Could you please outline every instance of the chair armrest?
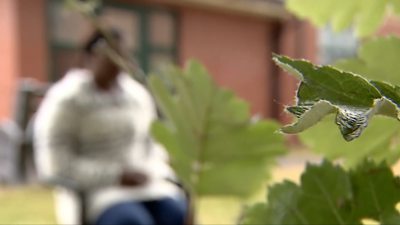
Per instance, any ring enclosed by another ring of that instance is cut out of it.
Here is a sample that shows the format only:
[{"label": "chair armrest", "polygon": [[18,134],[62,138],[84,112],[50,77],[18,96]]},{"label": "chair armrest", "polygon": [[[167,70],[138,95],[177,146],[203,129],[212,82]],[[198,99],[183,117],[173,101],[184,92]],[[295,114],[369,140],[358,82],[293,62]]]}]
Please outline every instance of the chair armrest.
[{"label": "chair armrest", "polygon": [[81,188],[74,182],[70,180],[65,179],[53,178],[54,179],[49,179],[44,181],[43,183],[48,186],[59,186],[75,192],[78,198],[78,200],[80,208],[79,216],[81,224],[85,225],[89,224],[87,216],[88,202],[88,191]]}]

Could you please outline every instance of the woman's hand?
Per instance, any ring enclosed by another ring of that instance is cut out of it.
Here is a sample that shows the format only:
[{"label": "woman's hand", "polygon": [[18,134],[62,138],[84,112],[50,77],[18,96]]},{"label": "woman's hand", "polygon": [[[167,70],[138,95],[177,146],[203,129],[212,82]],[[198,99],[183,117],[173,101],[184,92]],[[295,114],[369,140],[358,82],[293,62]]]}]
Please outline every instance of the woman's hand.
[{"label": "woman's hand", "polygon": [[132,187],[144,185],[148,180],[147,176],[142,173],[138,172],[128,171],[124,171],[121,176],[120,180],[120,184],[123,186],[128,186]]}]

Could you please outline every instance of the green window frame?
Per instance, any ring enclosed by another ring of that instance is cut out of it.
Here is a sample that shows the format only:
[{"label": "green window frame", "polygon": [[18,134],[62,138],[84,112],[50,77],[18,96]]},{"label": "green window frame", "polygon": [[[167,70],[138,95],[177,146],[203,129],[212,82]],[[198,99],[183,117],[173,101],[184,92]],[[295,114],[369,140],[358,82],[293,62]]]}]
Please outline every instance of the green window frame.
[{"label": "green window frame", "polygon": [[[123,10],[132,13],[138,19],[137,23],[136,44],[135,42],[136,49],[129,51],[130,54],[135,57],[141,67],[146,74],[155,70],[153,63],[153,61],[157,61],[157,59],[167,58],[173,63],[178,63],[178,13],[167,8],[152,6],[146,6],[134,4],[120,3],[113,1],[105,1],[102,9],[112,9]],[[49,46],[49,66],[50,64],[49,80],[53,82],[57,80],[63,75],[57,62],[57,58],[58,54],[71,54],[71,58],[74,53],[76,53],[81,43],[75,44],[64,41],[55,40],[51,31],[55,27],[52,20],[56,15],[55,14],[54,7],[60,7],[55,4],[62,4],[62,0],[47,0],[47,25],[48,29],[47,34]],[[172,35],[170,43],[168,46],[163,45],[152,42],[151,35],[152,30],[151,23],[154,15],[165,15],[170,18],[171,28],[170,35]]]}]

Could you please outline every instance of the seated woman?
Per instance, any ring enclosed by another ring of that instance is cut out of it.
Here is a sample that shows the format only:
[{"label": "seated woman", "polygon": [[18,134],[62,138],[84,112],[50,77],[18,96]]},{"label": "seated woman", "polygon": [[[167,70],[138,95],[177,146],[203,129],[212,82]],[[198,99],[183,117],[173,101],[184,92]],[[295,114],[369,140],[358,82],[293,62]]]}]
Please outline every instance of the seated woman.
[{"label": "seated woman", "polygon": [[[84,68],[71,69],[62,79],[52,86],[39,109],[34,126],[36,159],[39,175],[45,180],[61,180],[89,193],[88,200],[88,218],[91,224],[117,225],[136,224],[150,225],[155,224],[175,225],[184,224],[187,207],[182,193],[178,187],[168,180],[174,180],[174,174],[168,164],[168,157],[164,149],[150,137],[150,127],[157,114],[151,97],[145,88],[122,71],[101,50],[107,47],[121,53],[120,38],[117,32],[111,32],[114,41],[108,42],[100,32],[95,32],[84,47]],[[58,211],[63,223],[70,224],[79,224],[78,218],[74,215],[78,209],[76,197],[65,189],[60,189],[57,194]]]}]

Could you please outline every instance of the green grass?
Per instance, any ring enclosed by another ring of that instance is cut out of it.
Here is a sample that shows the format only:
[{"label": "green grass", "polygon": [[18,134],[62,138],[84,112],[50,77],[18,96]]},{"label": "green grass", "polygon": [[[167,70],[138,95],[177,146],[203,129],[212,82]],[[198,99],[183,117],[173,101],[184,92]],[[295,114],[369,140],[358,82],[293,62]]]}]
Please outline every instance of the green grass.
[{"label": "green grass", "polygon": [[[55,224],[55,220],[52,189],[47,189],[42,187],[36,186],[12,188],[0,187],[0,225],[5,224],[11,225],[18,224]],[[200,212],[197,216],[197,221],[201,224],[235,224],[243,206],[240,200],[228,197],[221,198],[210,197],[201,199],[199,203],[198,210]],[[295,181],[299,181],[299,176],[305,164],[299,159],[308,158],[308,154],[303,154],[301,150],[290,156],[300,162],[292,164],[290,163],[276,167],[273,171],[273,177],[271,181],[278,182],[288,178]],[[249,200],[245,203],[253,203],[259,201],[265,201],[266,191],[266,185],[261,189]],[[400,171],[400,165],[398,170]]]},{"label": "green grass", "polygon": [[52,194],[51,190],[39,187],[29,187],[5,188],[0,187],[0,224],[55,224],[54,208]]},{"label": "green grass", "polygon": [[[19,224],[24,224],[28,225],[35,224],[41,225],[48,224],[56,224],[55,214],[54,213],[53,194],[50,189],[34,186],[35,187],[1,188],[0,186],[0,224],[6,224],[10,225]],[[232,224],[236,221],[241,205],[238,199],[230,198],[205,198],[200,201],[200,207],[201,215],[198,216],[198,221],[202,224]]]},{"label": "green grass", "polygon": [[[51,224],[56,224],[55,220],[52,189],[36,186],[7,188],[0,186],[0,225],[5,224],[9,225],[20,224],[24,224],[28,225],[35,224],[40,225]],[[237,199],[228,197],[222,198],[209,197],[200,200],[197,218],[198,224],[235,224],[243,206],[241,201]],[[304,165],[301,161],[310,158],[306,155],[305,157],[302,152],[298,152],[291,157],[299,161],[293,164],[289,163],[276,167],[273,171],[272,182],[279,182],[285,179],[289,179],[299,182],[300,173],[303,169]],[[253,203],[259,201],[265,201],[266,192],[266,188],[262,187],[247,203]],[[396,174],[400,174],[400,163],[393,168]],[[400,210],[400,204],[396,207]]]},{"label": "green grass", "polygon": [[[0,187],[0,225],[5,224],[11,225],[18,224],[24,224],[28,225],[35,224],[54,224],[56,223],[54,211],[53,196],[51,189],[48,189],[38,186],[29,187],[5,188]],[[241,201],[235,198],[227,197],[208,197],[199,200],[197,221],[201,224],[217,224],[221,225],[226,224],[235,224],[237,220],[243,205]],[[258,192],[247,202],[249,203],[264,200],[266,193],[266,188],[263,188]],[[287,175],[285,170],[281,170],[274,175],[274,180],[281,180],[283,176],[286,177]]]}]

